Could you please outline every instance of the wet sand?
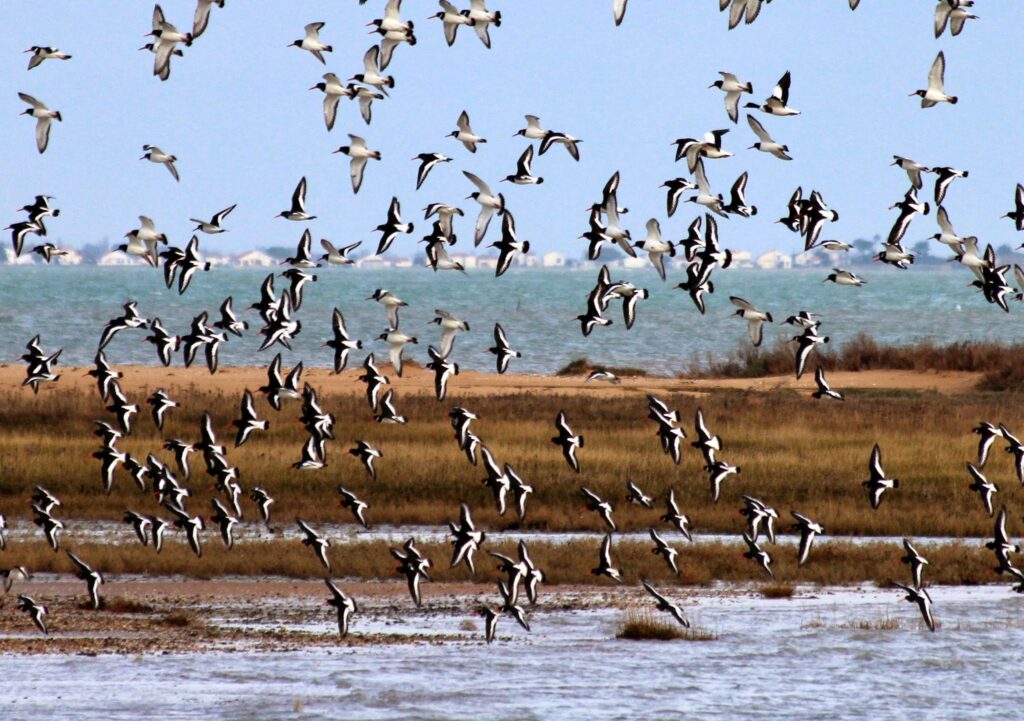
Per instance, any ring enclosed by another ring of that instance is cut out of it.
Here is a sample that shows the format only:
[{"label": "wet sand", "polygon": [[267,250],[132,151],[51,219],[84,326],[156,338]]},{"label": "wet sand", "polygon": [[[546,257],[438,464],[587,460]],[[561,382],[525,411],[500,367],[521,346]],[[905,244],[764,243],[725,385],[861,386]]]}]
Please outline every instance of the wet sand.
[{"label": "wet sand", "polygon": [[[457,389],[460,395],[489,396],[527,392],[547,392],[570,395],[584,393],[607,397],[662,393],[701,394],[722,389],[764,391],[783,389],[815,390],[813,374],[808,372],[799,382],[791,375],[754,378],[705,379],[682,379],[658,377],[623,377],[620,385],[601,382],[584,383],[584,376],[550,376],[485,373],[477,371],[465,371],[451,380],[450,388]],[[253,391],[267,382],[266,369],[261,367],[222,367],[213,376],[203,367],[117,366],[124,375],[120,382],[126,392],[159,387],[178,392],[189,390],[237,395],[247,388]],[[827,378],[834,389],[903,390],[952,394],[972,392],[980,377],[979,373],[923,371],[874,370],[854,372],[831,372]],[[356,380],[363,370],[359,365],[336,376],[327,368],[311,368],[304,371],[302,379],[324,391],[364,393],[364,386]],[[398,378],[387,363],[377,364],[400,393],[433,394],[433,373],[407,363],[403,378]],[[40,392],[95,390],[93,379],[86,375],[88,368],[56,367],[62,376],[58,382],[41,386]],[[19,365],[0,366],[0,389],[20,388],[25,376],[25,368]],[[284,373],[292,368],[285,362]]]}]

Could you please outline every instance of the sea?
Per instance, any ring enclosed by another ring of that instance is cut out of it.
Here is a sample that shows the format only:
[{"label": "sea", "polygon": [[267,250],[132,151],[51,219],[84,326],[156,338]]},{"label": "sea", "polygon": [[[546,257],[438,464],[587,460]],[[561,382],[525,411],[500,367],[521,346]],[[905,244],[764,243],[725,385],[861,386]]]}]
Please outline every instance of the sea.
[{"label": "sea", "polygon": [[[745,322],[737,316],[728,296],[740,296],[773,315],[774,323],[766,325],[765,346],[792,338],[797,332],[782,321],[803,309],[820,315],[821,333],[840,345],[862,332],[885,344],[905,344],[930,339],[938,343],[981,340],[1011,342],[1020,339],[1019,305],[1014,303],[1008,316],[969,286],[973,277],[962,268],[902,271],[872,266],[860,273],[868,282],[860,288],[821,282],[830,271],[826,268],[777,271],[730,269],[716,271],[705,315],[701,315],[685,292],[672,286],[682,279],[677,271],[663,283],[652,269],[612,269],[612,280],[626,280],[650,291],[650,297],[639,304],[634,328],[626,329],[619,301],[610,305],[605,315],[613,321],[584,338],[576,316],[586,311],[586,298],[597,279],[598,269],[512,269],[499,278],[484,270],[434,272],[427,268],[322,268],[314,270],[317,280],[306,285],[301,308],[295,315],[303,327],[289,351],[278,346],[260,353],[259,316],[246,308],[258,300],[261,281],[275,269],[242,269],[219,267],[196,274],[185,294],[165,288],[160,270],[144,267],[0,267],[0,362],[16,363],[29,339],[38,334],[45,352],[63,348],[62,365],[91,365],[104,323],[121,314],[124,302],[137,301],[140,315],[158,318],[171,333],[186,334],[192,317],[206,310],[213,322],[224,299],[231,296],[238,316],[252,324],[245,336],[221,345],[222,365],[266,365],[280,349],[287,365],[300,360],[310,367],[330,367],[333,353],[321,345],[330,337],[332,308],[342,310],[351,336],[362,340],[366,349],[385,355],[388,345],[378,337],[389,329],[385,308],[368,298],[376,288],[387,288],[409,304],[400,311],[400,330],[419,339],[406,356],[426,363],[428,345],[440,343],[440,328],[430,323],[439,308],[469,323],[470,331],[459,334],[453,358],[463,369],[494,370],[494,357],[485,350],[493,344],[494,323],[502,323],[512,346],[523,354],[510,365],[510,372],[552,374],[574,359],[586,358],[595,365],[639,367],[654,375],[672,376],[734,352],[750,343]],[[143,330],[121,332],[105,351],[110,363],[154,365],[159,361]],[[286,278],[276,277],[278,295],[287,287]]]}]

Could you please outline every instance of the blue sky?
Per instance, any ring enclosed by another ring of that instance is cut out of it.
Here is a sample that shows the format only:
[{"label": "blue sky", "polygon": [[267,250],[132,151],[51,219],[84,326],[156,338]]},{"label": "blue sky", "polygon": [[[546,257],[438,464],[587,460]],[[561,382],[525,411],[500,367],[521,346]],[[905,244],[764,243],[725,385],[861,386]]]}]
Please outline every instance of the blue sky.
[{"label": "blue sky", "polygon": [[[435,1],[405,0],[403,12],[416,23],[418,45],[399,48],[388,71],[397,78],[391,99],[375,104],[373,125],[365,126],[355,104],[344,99],[333,133],[323,126],[320,92],[306,90],[328,69],[344,78],[361,71],[361,57],[373,40],[363,25],[381,14],[384,0],[228,2],[223,10],[215,8],[208,32],[174,61],[172,78],[163,84],[151,75],[152,55],[137,51],[150,27],[151,4],[135,0],[73,1],[4,2],[5,33],[0,38],[0,133],[5,139],[6,173],[0,174],[0,191],[12,223],[15,209],[39,192],[58,196],[62,216],[50,224],[52,237],[73,245],[124,235],[146,213],[177,245],[187,242],[191,216],[203,217],[236,202],[228,234],[202,240],[208,253],[295,243],[305,226],[272,217],[285,207],[299,176],[308,176],[313,237],[372,245],[392,194],[419,228],[396,243],[392,254],[412,255],[426,227],[419,210],[434,200],[460,204],[468,213],[457,229],[461,245],[471,243],[476,206],[463,198],[473,189],[459,172],[467,168],[492,183],[511,173],[526,142],[513,136],[527,113],[540,115],[545,126],[583,138],[580,164],[557,147],[534,163],[543,187],[503,187],[521,234],[539,251],[583,252],[588,207],[612,171],[622,170],[620,202],[630,208],[627,225],[639,239],[647,217],[659,217],[668,238],[684,236],[692,209],[666,220],[661,182],[686,172],[673,158],[673,139],[733,126],[724,143],[737,157],[707,163],[712,186],[725,194],[738,173],[749,170],[748,200],[762,209],[756,218],[723,222],[722,240],[735,250],[797,249],[800,239],[774,224],[796,184],[820,189],[842,218],[826,235],[846,239],[886,232],[896,212],[886,210],[907,189],[905,174],[888,166],[893,154],[971,170],[968,181],[955,181],[945,204],[958,231],[998,245],[1018,242],[1011,223],[998,217],[1010,208],[1022,144],[1018,106],[1024,66],[1016,62],[1024,9],[1014,2],[979,3],[977,20],[958,38],[932,36],[932,2],[864,1],[855,13],[844,0],[778,1],[765,8],[756,24],[729,32],[714,0],[633,0],[623,26],[613,27],[610,0],[493,2],[505,17],[489,51],[464,27],[453,49],[444,44]],[[793,72],[791,104],[804,112],[797,118],[760,117],[777,141],[788,143],[795,159],[790,164],[746,148],[755,140],[742,117],[737,127],[726,118],[720,92],[706,87],[727,69],[752,82],[760,101],[786,69]],[[947,90],[960,97],[960,104],[924,110],[907,94],[923,86],[937,50],[947,52]],[[346,132],[363,135],[384,161],[370,164],[361,193],[352,196],[346,158],[330,152],[347,141]],[[34,148],[32,122],[15,92],[30,92],[64,114],[43,157]],[[322,37],[336,47],[326,66],[288,43],[302,36],[305,22],[326,21]],[[462,109],[469,110],[475,130],[490,140],[474,157],[447,137]],[[415,192],[415,154],[431,150],[451,155],[456,162],[435,169],[422,190]],[[179,156],[180,185],[163,168],[138,159],[146,142]],[[49,61],[27,73],[27,46],[54,45],[75,56],[70,62]],[[167,18],[181,28],[191,25],[194,1],[164,0]],[[910,244],[936,231],[932,217],[915,220],[906,238]]]}]

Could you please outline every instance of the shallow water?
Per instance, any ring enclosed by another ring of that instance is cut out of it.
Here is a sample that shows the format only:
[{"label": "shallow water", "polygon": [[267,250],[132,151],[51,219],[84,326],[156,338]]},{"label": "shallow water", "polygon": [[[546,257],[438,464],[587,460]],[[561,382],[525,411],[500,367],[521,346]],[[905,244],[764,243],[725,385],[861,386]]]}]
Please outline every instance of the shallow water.
[{"label": "shallow water", "polygon": [[[613,324],[584,339],[575,316],[585,311],[585,300],[597,277],[597,270],[512,270],[498,280],[484,271],[440,277],[423,268],[375,270],[320,268],[317,282],[307,284],[302,307],[296,315],[304,324],[291,353],[283,349],[286,366],[303,359],[307,366],[330,366],[332,354],[319,346],[330,336],[331,308],[338,307],[344,312],[351,335],[382,355],[387,345],[374,339],[387,329],[386,315],[380,305],[366,300],[376,287],[387,287],[410,304],[400,314],[402,329],[421,341],[409,349],[413,358],[426,362],[426,345],[439,343],[438,327],[429,324],[435,308],[445,309],[470,323],[471,331],[458,337],[454,360],[467,369],[494,370],[493,357],[484,350],[492,344],[493,323],[500,321],[523,358],[512,361],[511,372],[551,373],[575,358],[586,356],[596,363],[639,366],[668,375],[748,343],[745,322],[735,317],[728,296],[739,294],[774,315],[776,323],[766,328],[766,344],[795,335],[781,320],[805,308],[822,315],[822,332],[840,344],[862,331],[888,343],[908,343],[928,338],[941,342],[1010,339],[1014,322],[968,287],[963,272],[866,269],[867,286],[850,288],[821,283],[829,269],[774,272],[729,269],[715,274],[716,293],[709,299],[707,315],[701,316],[683,291],[671,289],[681,278],[678,270],[663,284],[652,270],[613,270],[612,276],[650,289],[651,297],[640,304],[634,329],[626,331],[617,302],[606,311]],[[206,309],[215,321],[222,300],[231,294],[237,315],[258,325],[256,313],[242,310],[259,298],[259,286],[268,270],[217,269],[197,275],[184,297],[165,288],[158,270],[145,268],[53,267],[17,268],[0,266],[0,362],[16,362],[31,336],[41,334],[44,351],[63,347],[62,365],[91,364],[103,324],[121,313],[121,304],[134,298],[143,317],[158,316],[171,333],[186,333],[191,318]],[[157,364],[157,358],[143,331],[124,331],[109,344],[106,355],[113,364]],[[266,365],[278,350],[256,354],[260,339],[252,328],[245,339],[233,338],[220,349],[224,365]],[[913,323],[891,323],[893,313],[913,308]],[[288,285],[278,278],[278,292]]]},{"label": "shallow water", "polygon": [[[0,656],[0,707],[5,719],[191,718],[234,719],[551,719],[724,718],[873,719],[1013,719],[1019,712],[1019,649],[1024,638],[1021,622],[1024,598],[1002,586],[931,589],[941,629],[933,634],[922,628],[915,608],[897,591],[873,589],[803,589],[799,597],[778,602],[716,588],[685,598],[687,611],[696,624],[719,635],[717,640],[704,642],[635,642],[614,640],[618,610],[536,611],[529,635],[503,618],[493,647],[481,643],[478,632],[463,631],[466,641],[385,645],[283,653],[196,654],[135,657]],[[891,630],[861,630],[848,625],[896,618],[902,627]],[[441,616],[429,623],[449,633],[458,631],[457,618]],[[355,617],[353,632],[374,630],[376,622]],[[330,618],[325,618],[320,630],[331,633]]]}]

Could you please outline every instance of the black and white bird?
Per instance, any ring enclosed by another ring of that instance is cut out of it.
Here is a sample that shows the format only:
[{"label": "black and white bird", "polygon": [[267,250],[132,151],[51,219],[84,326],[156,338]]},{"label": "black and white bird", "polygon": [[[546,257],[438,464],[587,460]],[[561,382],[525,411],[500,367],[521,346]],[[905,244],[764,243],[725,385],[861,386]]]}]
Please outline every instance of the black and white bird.
[{"label": "black and white bird", "polygon": [[414,25],[412,21],[405,22],[400,18],[401,0],[388,0],[385,9],[384,18],[375,19],[368,24],[376,28],[371,32],[379,34],[383,37],[380,46],[380,69],[384,69],[390,64],[394,51],[400,43],[415,45],[417,41],[414,32]]},{"label": "black and white bird", "polygon": [[584,446],[584,435],[575,435],[569,426],[564,412],[560,411],[556,419],[555,423],[558,435],[550,440],[552,443],[561,447],[563,455],[569,465],[576,473],[580,473],[580,466],[577,456],[577,450]]},{"label": "black and white bird", "polygon": [[43,103],[32,96],[19,91],[18,95],[21,100],[31,106],[20,114],[29,115],[37,120],[35,134],[37,149],[41,155],[46,150],[48,146],[52,120],[62,121],[62,116],[60,112],[51,110]]},{"label": "black and white bird", "polygon": [[388,209],[386,221],[374,229],[382,234],[378,244],[376,255],[381,255],[389,249],[400,233],[411,234],[414,230],[414,223],[404,223],[401,218],[401,206],[397,197],[393,197]]},{"label": "black and white bird", "polygon": [[239,519],[231,514],[224,506],[219,499],[214,498],[210,501],[215,513],[210,517],[211,522],[216,523],[219,529],[222,540],[227,549],[232,549],[234,544],[234,527],[239,523]]},{"label": "black and white bird", "polygon": [[815,399],[830,398],[838,400],[845,400],[844,396],[839,392],[832,389],[826,380],[823,368],[819,365],[815,371],[815,382],[818,389],[811,394]]},{"label": "black and white bird", "polygon": [[144,47],[155,53],[153,73],[163,81],[167,80],[170,75],[170,62],[173,55],[181,56],[181,51],[176,46],[181,43],[188,47],[192,45],[194,38],[193,32],[182,33],[172,24],[167,22],[160,5],[156,3],[152,17],[152,31],[146,35],[156,38],[153,47]]},{"label": "black and white bird", "polygon": [[728,203],[722,206],[722,211],[728,214],[733,214],[748,218],[758,213],[757,206],[748,205],[745,196],[748,179],[748,173],[745,171],[739,175],[730,190],[730,199]]},{"label": "black and white bird", "polygon": [[1020,483],[1024,486],[1024,443],[1011,433],[1005,425],[1000,424],[1000,429],[1004,438],[1008,441],[1008,445],[1004,450],[1014,457],[1014,463],[1016,474]]},{"label": "black and white bird", "polygon": [[328,72],[323,74],[321,82],[311,86],[308,90],[319,90],[324,93],[323,104],[323,111],[325,123],[328,131],[332,130],[337,118],[338,105],[342,97],[359,98],[363,117],[368,125],[371,117],[370,106],[373,99],[383,99],[383,95],[377,94],[366,88],[356,86],[352,84],[346,86],[335,73]]},{"label": "black and white bird", "polygon": [[388,75],[382,75],[380,65],[380,46],[372,45],[363,56],[364,73],[353,75],[348,81],[357,81],[367,86],[374,87],[382,93],[387,96],[386,88],[395,88],[394,76]]},{"label": "black and white bird", "polygon": [[164,165],[172,175],[176,181],[180,181],[179,173],[175,164],[178,160],[175,155],[166,153],[156,146],[147,144],[143,146],[144,154],[139,160],[148,160],[151,162]]},{"label": "black and white bird", "polygon": [[211,325],[238,337],[242,337],[242,331],[247,330],[249,326],[248,322],[239,320],[235,314],[233,308],[233,296],[228,296],[222,303],[219,309],[220,319]]},{"label": "black and white bird", "polygon": [[756,109],[769,114],[784,117],[788,116],[799,115],[800,111],[789,106],[789,99],[791,80],[791,72],[787,70],[774,87],[771,94],[763,104],[747,103],[744,107],[750,109]]},{"label": "black and white bird", "polygon": [[924,166],[909,158],[893,155],[894,161],[890,165],[899,167],[906,172],[911,183],[913,189],[920,190],[923,186],[922,174],[934,172],[931,168]]},{"label": "black and white bird", "polygon": [[713,503],[717,503],[720,497],[721,491],[721,484],[731,475],[741,473],[741,467],[737,466],[733,466],[719,459],[712,463],[706,466],[704,470],[709,474],[709,482],[711,490]]},{"label": "black and white bird", "polygon": [[[539,154],[544,155],[551,146],[556,143],[563,145],[572,158],[578,162],[580,158],[578,144],[584,141],[564,133],[547,130],[541,127],[539,117],[534,115],[526,115],[527,127],[516,132],[516,136],[522,136],[532,140],[541,140]],[[530,159],[532,160],[532,153]]]},{"label": "black and white bird", "polygon": [[798,556],[798,566],[802,566],[807,562],[815,537],[824,533],[823,527],[806,516],[795,511],[791,511],[791,514],[797,522],[793,529],[800,531],[800,536]]},{"label": "black and white bird", "polygon": [[354,194],[358,193],[362,184],[367,163],[369,159],[380,161],[382,156],[379,151],[369,149],[364,138],[349,133],[350,145],[340,147],[332,152],[343,154],[350,158],[350,176]]},{"label": "black and white bird", "polygon": [[752,538],[745,532],[742,537],[747,546],[748,550],[743,553],[743,557],[757,562],[761,567],[770,577],[775,577],[770,565],[772,561],[770,554],[759,546],[755,539]]},{"label": "black and white bird", "polygon": [[511,265],[517,252],[524,255],[529,252],[530,244],[528,240],[519,241],[517,237],[514,216],[508,211],[502,211],[502,236],[500,242],[492,243],[488,247],[498,248],[499,256],[495,271],[495,277],[499,277],[505,273]]},{"label": "black and white bird", "polygon": [[962,32],[965,22],[969,19],[979,19],[966,9],[974,5],[973,0],[939,0],[935,8],[934,23],[935,38],[939,38],[945,31],[948,24],[952,36],[957,36]]},{"label": "black and white bird", "polygon": [[376,480],[377,476],[374,461],[382,457],[383,453],[368,442],[364,440],[356,440],[356,447],[348,450],[347,453],[358,459],[363,465],[372,478]]},{"label": "black and white bird", "polygon": [[427,19],[440,19],[443,24],[443,30],[446,42],[449,47],[453,45],[456,39],[458,28],[461,26],[472,26],[475,22],[469,18],[470,12],[468,9],[459,11],[449,0],[438,0],[442,10]]},{"label": "black and white bird", "polygon": [[102,584],[104,579],[101,573],[95,570],[69,550],[65,552],[76,568],[75,575],[81,580],[86,582],[90,602],[93,608],[98,610],[102,604],[99,588]]},{"label": "black and white bird", "polygon": [[237,429],[235,440],[235,447],[240,447],[248,440],[253,431],[258,430],[265,431],[269,429],[269,421],[259,419],[256,412],[251,391],[245,389],[240,405],[240,417],[232,421],[232,425]]},{"label": "black and white bird", "polygon": [[667,613],[673,616],[678,623],[685,628],[689,628],[691,624],[684,614],[681,607],[677,604],[670,601],[656,590],[644,579],[642,584],[646,591],[655,599],[657,610]]},{"label": "black and white bird", "polygon": [[913,587],[894,581],[889,581],[893,586],[901,589],[907,593],[905,600],[917,604],[924,620],[930,631],[934,632],[936,628],[932,607],[932,600],[927,590],[919,585]]},{"label": "black and white bird", "polygon": [[761,311],[752,304],[742,298],[735,296],[731,296],[729,301],[740,309],[733,314],[746,320],[748,325],[748,333],[754,346],[757,347],[761,345],[763,338],[763,326],[765,322],[771,323],[773,320],[771,313]]},{"label": "black and white bird", "polygon": [[771,137],[760,122],[752,115],[748,113],[747,118],[749,126],[758,138],[758,142],[754,143],[749,149],[754,149],[771,154],[776,157],[783,160],[792,160],[791,156],[788,155],[789,149],[787,145],[776,142]]},{"label": "black and white bird", "polygon": [[613,509],[612,505],[593,492],[585,486],[581,486],[580,491],[584,499],[584,508],[599,515],[603,521],[612,531],[616,531],[616,526],[612,517]]},{"label": "black and white bird", "polygon": [[490,25],[497,27],[501,27],[502,17],[500,11],[489,11],[486,7],[486,0],[470,0],[471,7],[468,16],[477,35],[486,48],[490,49],[491,43],[489,32]]},{"label": "black and white bird", "polygon": [[297,399],[301,397],[298,386],[300,381],[304,363],[299,362],[283,379],[281,373],[282,358],[279,352],[268,367],[268,381],[266,386],[262,386],[258,390],[266,395],[269,403],[275,410],[281,411],[281,399]]},{"label": "black and white bird", "polygon": [[465,563],[471,573],[475,574],[474,555],[488,535],[483,531],[477,531],[473,523],[469,507],[464,502],[460,506],[460,518],[459,523],[449,522],[448,524],[452,538],[451,544],[453,548],[450,568],[454,568],[461,563]]},{"label": "black and white bird", "polygon": [[832,282],[837,285],[841,285],[858,287],[864,285],[867,281],[850,271],[843,270],[839,268],[833,268],[833,273],[829,274],[822,282]]},{"label": "black and white bird", "polygon": [[971,431],[979,436],[978,449],[978,467],[984,467],[988,458],[990,449],[996,438],[1005,438],[1003,426],[997,426],[985,421],[983,421]]},{"label": "black and white bird", "polygon": [[961,170],[946,166],[942,166],[931,169],[937,175],[934,190],[934,198],[936,206],[942,206],[944,200],[948,189],[953,180],[960,178],[965,178],[969,177],[969,171],[965,170]]},{"label": "black and white bird", "polygon": [[778,517],[777,511],[757,498],[747,495],[743,495],[744,508],[740,509],[739,513],[747,518],[747,533],[754,541],[758,540],[763,525],[764,531],[770,543],[776,544],[774,522]]},{"label": "black and white bird", "polygon": [[868,466],[870,475],[870,479],[861,483],[868,491],[872,508],[877,509],[881,502],[883,493],[887,490],[899,488],[900,484],[899,480],[888,477],[882,467],[880,447],[876,443],[872,451]]},{"label": "black and white bird", "polygon": [[27,595],[22,594],[17,597],[17,606],[18,610],[28,615],[31,619],[33,623],[44,635],[48,633],[45,620],[48,612],[46,606],[37,602]]},{"label": "black and white bird", "polygon": [[620,583],[624,582],[620,570],[612,565],[611,554],[611,550],[612,538],[610,533],[604,535],[600,548],[598,566],[592,569],[590,573],[595,576],[606,576]]},{"label": "black and white bird", "polygon": [[179,506],[169,505],[168,509],[175,518],[174,525],[185,532],[188,543],[194,554],[198,557],[202,557],[201,537],[200,532],[205,529],[205,522],[202,516],[191,516]]},{"label": "black and white bird", "polygon": [[32,576],[24,566],[19,566],[7,569],[0,569],[0,579],[2,579],[2,585],[4,594],[9,593],[15,583],[21,581],[29,579]]},{"label": "black and white bird", "polygon": [[792,337],[790,342],[795,342],[797,346],[795,358],[795,374],[798,381],[801,378],[806,367],[806,364],[811,352],[819,345],[830,343],[830,336],[821,336],[817,334],[817,327],[811,327],[805,329],[803,333],[797,336]]},{"label": "black and white bird", "polygon": [[358,607],[354,599],[348,596],[344,593],[329,579],[325,579],[325,584],[332,593],[332,597],[326,601],[326,604],[332,606],[336,609],[339,634],[342,639],[348,635],[350,622],[352,615],[358,611]]},{"label": "black and white bird", "polygon": [[341,498],[338,502],[338,506],[349,510],[353,516],[365,529],[370,529],[365,514],[369,507],[369,504],[359,498],[356,494],[339,484],[336,488]]},{"label": "black and white bird", "polygon": [[647,253],[650,260],[662,280],[666,280],[666,276],[664,256],[675,257],[676,253],[675,243],[662,239],[660,224],[656,218],[650,218],[646,225],[646,238],[635,243],[635,247],[641,249]]},{"label": "black and white bird", "polygon": [[198,224],[193,230],[209,234],[217,234],[225,232],[228,230],[221,225],[223,221],[235,208],[236,203],[214,214],[210,221],[206,221],[190,217],[190,221]]},{"label": "black and white bird", "polygon": [[48,59],[67,60],[71,59],[72,55],[62,52],[57,48],[42,46],[32,46],[23,53],[33,53],[29,61],[27,69],[31,70],[38,66]]},{"label": "black and white bird", "polygon": [[1018,232],[1024,230],[1024,185],[1018,183],[1015,188],[1014,201],[1015,206],[1013,210],[1000,217],[1004,218],[1011,218],[1015,223],[1015,227]]},{"label": "black and white bird", "polygon": [[308,51],[318,59],[323,64],[327,64],[322,53],[327,52],[332,52],[333,48],[331,45],[322,43],[319,37],[319,31],[325,26],[325,22],[313,22],[304,26],[305,35],[302,39],[296,40],[289,44],[289,47],[295,46]]},{"label": "black and white bird", "polygon": [[146,401],[151,407],[151,412],[155,425],[159,430],[163,430],[166,412],[171,408],[179,407],[179,403],[171,399],[163,388],[159,388]]},{"label": "black and white bird", "polygon": [[722,79],[714,82],[709,88],[716,88],[725,93],[724,101],[727,114],[734,123],[738,123],[738,113],[739,101],[743,93],[753,93],[752,83],[739,81],[736,75],[728,72],[720,71]]},{"label": "black and white bird", "polygon": [[299,222],[307,221],[315,219],[318,216],[307,214],[306,207],[307,181],[305,176],[303,176],[293,192],[290,209],[281,212],[276,217],[282,217],[288,220]]},{"label": "black and white bird", "polygon": [[702,409],[698,408],[695,414],[695,427],[697,435],[697,440],[691,443],[691,446],[700,450],[704,458],[706,465],[711,466],[716,462],[716,453],[722,449],[722,446],[720,437],[711,433],[706,425]]},{"label": "black and white bird", "polygon": [[457,130],[451,132],[447,137],[452,137],[462,143],[469,152],[476,153],[478,143],[487,143],[486,139],[474,133],[470,125],[470,120],[467,112],[463,109],[457,121]]},{"label": "black and white bird", "polygon": [[520,185],[542,184],[544,181],[543,177],[533,176],[531,167],[534,155],[534,150],[533,145],[529,145],[521,155],[517,162],[517,169],[515,173],[509,175],[502,179],[502,182],[509,182]]},{"label": "black and white bird", "polygon": [[944,77],[946,66],[944,52],[939,51],[929,71],[927,89],[917,90],[909,95],[921,97],[921,108],[930,108],[941,102],[947,102],[955,105],[958,101],[957,96],[945,94],[944,83]]},{"label": "black and white bird", "polygon": [[674,489],[670,489],[666,498],[666,513],[661,516],[660,520],[670,524],[676,528],[687,540],[692,542],[692,536],[689,527],[690,522],[688,517],[680,511],[674,493]]},{"label": "black and white bird", "polygon": [[474,242],[475,246],[479,246],[485,236],[491,220],[495,212],[501,215],[505,214],[505,200],[502,194],[495,194],[487,184],[476,175],[467,171],[463,171],[464,175],[479,189],[471,194],[466,199],[473,199],[480,205],[480,209],[475,226],[475,235]]},{"label": "black and white bird", "polygon": [[417,179],[416,190],[419,190],[430,172],[437,164],[451,162],[452,158],[439,153],[421,153],[411,159],[420,163],[417,173]]},{"label": "black and white bird", "polygon": [[655,529],[651,528],[649,534],[655,545],[651,550],[651,553],[662,557],[675,575],[679,574],[677,558],[679,553],[677,549],[671,546],[659,535]]},{"label": "black and white bird", "polygon": [[978,492],[981,497],[984,508],[991,518],[994,514],[992,499],[993,494],[999,491],[997,486],[986,478],[982,472],[973,464],[968,462],[966,465],[968,471],[973,479],[973,483],[969,486],[970,490]]},{"label": "black and white bird", "polygon": [[334,350],[333,369],[335,374],[341,373],[346,367],[349,354],[353,351],[362,348],[362,340],[351,340],[346,327],[344,317],[339,309],[334,308],[332,314],[332,338],[323,344],[323,347],[330,347]]},{"label": "black and white bird", "polygon": [[493,332],[495,346],[487,348],[487,352],[492,353],[496,359],[497,371],[500,375],[506,372],[511,358],[522,358],[521,352],[513,349],[510,346],[504,329],[500,323],[496,323]]},{"label": "black and white bird", "polygon": [[407,418],[403,415],[398,414],[393,402],[394,396],[394,391],[390,389],[381,397],[379,404],[379,412],[374,416],[374,420],[378,423],[387,424],[406,424]]},{"label": "black and white bird", "polygon": [[304,535],[302,543],[312,549],[320,561],[329,572],[331,568],[331,565],[327,550],[331,545],[330,540],[325,536],[320,535],[305,522],[297,517],[295,521]]},{"label": "black and white bird", "polygon": [[627,489],[626,501],[631,504],[638,505],[648,509],[653,508],[653,499],[647,495],[632,481],[627,481],[626,485]]}]

